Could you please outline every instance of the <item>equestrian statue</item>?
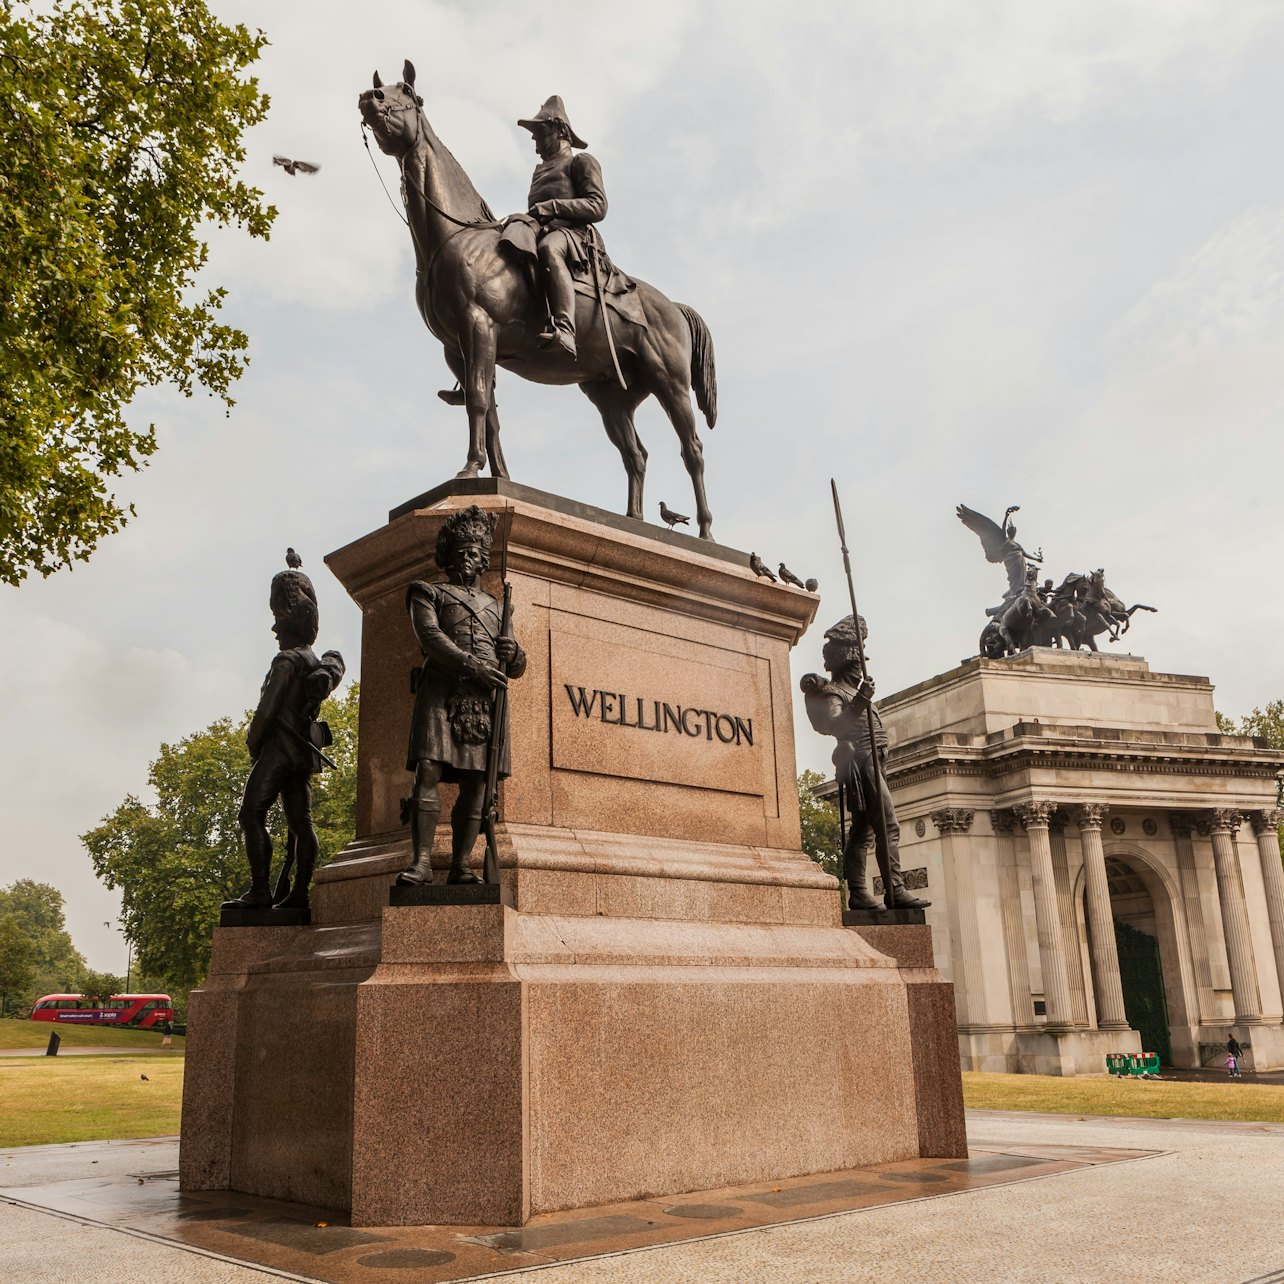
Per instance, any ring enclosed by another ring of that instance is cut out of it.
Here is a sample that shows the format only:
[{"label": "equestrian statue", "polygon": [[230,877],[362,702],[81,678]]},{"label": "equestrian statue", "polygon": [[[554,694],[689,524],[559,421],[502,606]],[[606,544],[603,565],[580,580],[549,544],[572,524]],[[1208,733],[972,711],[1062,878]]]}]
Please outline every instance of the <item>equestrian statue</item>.
[{"label": "equestrian statue", "polygon": [[702,449],[690,400],[692,391],[710,429],[716,421],[716,380],[712,339],[701,316],[646,283],[619,272],[607,257],[597,227],[608,207],[600,168],[570,124],[561,98],[551,96],[536,115],[518,123],[531,132],[540,161],[532,179],[527,212],[498,220],[429,123],[415,88],[415,68],[406,61],[401,82],[385,86],[376,70],[372,87],[359,95],[360,115],[382,151],[400,163],[405,214],[416,257],[416,303],[429,330],[443,345],[446,362],[460,387],[438,394],[449,403],[465,405],[469,424],[469,454],[457,477],[476,477],[488,461],[493,476],[507,477],[493,392],[497,364],[537,383],[578,385],[600,413],[608,436],[621,454],[628,477],[628,516],[641,520],[647,453],[635,431],[633,415],[646,396],[655,395],[679,435],[683,462],[692,481],[700,537],[712,540],[712,519],[705,493]]}]

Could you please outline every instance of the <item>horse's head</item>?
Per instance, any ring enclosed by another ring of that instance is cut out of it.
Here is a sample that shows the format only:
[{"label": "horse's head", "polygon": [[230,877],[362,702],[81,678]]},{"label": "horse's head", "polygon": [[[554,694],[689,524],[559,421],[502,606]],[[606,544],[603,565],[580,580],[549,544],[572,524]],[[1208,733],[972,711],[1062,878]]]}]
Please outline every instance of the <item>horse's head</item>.
[{"label": "horse's head", "polygon": [[373,78],[373,87],[360,94],[358,103],[363,122],[374,134],[377,144],[384,153],[400,158],[405,157],[413,147],[419,135],[420,111],[423,101],[414,90],[415,70],[413,65],[408,59],[404,65],[402,82],[385,87],[376,69]]}]

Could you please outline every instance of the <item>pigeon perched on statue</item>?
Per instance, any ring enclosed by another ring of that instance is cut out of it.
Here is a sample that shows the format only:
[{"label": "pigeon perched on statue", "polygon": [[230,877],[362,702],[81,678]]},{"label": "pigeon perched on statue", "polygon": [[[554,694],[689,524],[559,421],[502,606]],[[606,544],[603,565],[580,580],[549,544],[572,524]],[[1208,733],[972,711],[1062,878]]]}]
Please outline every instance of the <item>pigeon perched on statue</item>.
[{"label": "pigeon perched on statue", "polygon": [[778,568],[779,575],[782,581],[802,589],[804,586],[803,581],[791,572],[782,561]]},{"label": "pigeon perched on statue", "polygon": [[287,565],[290,569],[299,569],[302,565],[302,560],[293,547],[287,547],[285,558]]},{"label": "pigeon perched on statue", "polygon": [[320,165],[300,160],[296,160],[280,155],[273,155],[273,164],[282,167],[289,175],[302,174],[313,174],[319,171]]},{"label": "pigeon perched on statue", "polygon": [[686,516],[669,509],[663,501],[660,501],[659,508],[660,514],[662,519],[668,526],[671,529],[680,524],[684,525],[689,524],[689,518]]},{"label": "pigeon perched on statue", "polygon": [[777,582],[777,578],[756,553],[751,551],[749,555],[749,564],[751,568],[758,577],[769,579],[773,583]]}]

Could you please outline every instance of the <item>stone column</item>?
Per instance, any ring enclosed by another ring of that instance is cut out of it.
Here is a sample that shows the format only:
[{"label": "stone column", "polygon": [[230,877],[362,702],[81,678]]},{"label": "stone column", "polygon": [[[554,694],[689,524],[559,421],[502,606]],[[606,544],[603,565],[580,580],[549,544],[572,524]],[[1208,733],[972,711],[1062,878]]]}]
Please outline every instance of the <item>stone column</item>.
[{"label": "stone column", "polygon": [[1049,801],[1033,801],[1016,805],[1013,809],[1026,831],[1030,852],[1039,946],[1045,996],[1046,1028],[1050,1031],[1065,1031],[1073,1028],[1073,1016],[1067,974],[1065,951],[1057,902],[1049,832],[1049,824],[1055,804]]},{"label": "stone column", "polygon": [[1203,821],[1210,832],[1230,975],[1236,1023],[1259,1023],[1261,1018],[1261,1004],[1239,864],[1233,836],[1240,822],[1240,813],[1233,808],[1217,808],[1207,813]]},{"label": "stone column", "polygon": [[954,983],[961,1027],[986,1026],[988,1018],[976,907],[976,894],[971,851],[966,836],[975,818],[973,809],[953,807],[930,812],[930,819],[941,835],[945,868],[949,882],[952,913],[954,953]]},{"label": "stone column", "polygon": [[1000,894],[1005,946],[1014,1023],[1019,1029],[1035,1026],[1020,885],[1012,839],[1017,818],[1010,809],[991,810],[990,816],[992,828],[999,843]]},{"label": "stone column", "polygon": [[1258,846],[1267,911],[1274,951],[1276,967],[1281,987],[1284,991],[1284,864],[1281,860],[1278,827],[1284,816],[1284,812],[1273,809],[1250,812],[1249,816]]},{"label": "stone column", "polygon": [[1066,969],[1073,1022],[1078,1027],[1087,1029],[1089,1025],[1085,963],[1081,948],[1077,917],[1073,903],[1065,833],[1068,819],[1065,809],[1057,807],[1049,818],[1049,838],[1058,910],[1061,926],[1061,935],[1066,957]]},{"label": "stone column", "polygon": [[1208,933],[1212,928],[1206,924],[1192,837],[1197,818],[1191,813],[1170,812],[1168,818],[1176,851],[1183,906],[1194,968],[1198,1011],[1193,1015],[1196,1022],[1215,1022],[1219,1015],[1214,992]]},{"label": "stone column", "polygon": [[1103,1030],[1123,1030],[1129,1028],[1125,1012],[1112,909],[1110,899],[1101,834],[1106,806],[1092,803],[1078,806],[1076,817],[1079,828],[1085,871],[1085,908],[1090,938],[1089,944],[1097,1009],[1098,1027]]}]

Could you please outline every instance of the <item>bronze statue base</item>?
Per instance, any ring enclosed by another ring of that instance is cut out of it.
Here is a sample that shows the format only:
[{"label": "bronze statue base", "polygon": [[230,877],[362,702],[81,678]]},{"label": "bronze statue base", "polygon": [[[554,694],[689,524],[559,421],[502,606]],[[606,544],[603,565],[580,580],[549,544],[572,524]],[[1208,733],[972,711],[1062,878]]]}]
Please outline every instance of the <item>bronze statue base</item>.
[{"label": "bronze statue base", "polygon": [[926,922],[924,909],[895,908],[897,909],[850,909],[842,911],[842,923],[844,927],[884,926],[889,925],[922,925]]},{"label": "bronze statue base", "polygon": [[394,884],[389,890],[389,905],[395,906],[511,904],[511,896],[505,901],[499,884],[476,883],[472,884],[438,884],[406,885]]}]

